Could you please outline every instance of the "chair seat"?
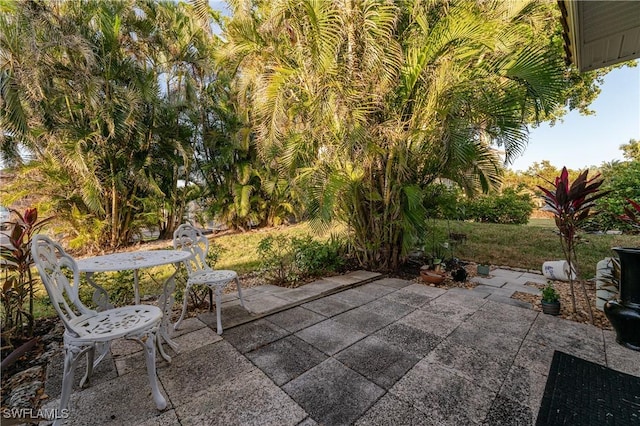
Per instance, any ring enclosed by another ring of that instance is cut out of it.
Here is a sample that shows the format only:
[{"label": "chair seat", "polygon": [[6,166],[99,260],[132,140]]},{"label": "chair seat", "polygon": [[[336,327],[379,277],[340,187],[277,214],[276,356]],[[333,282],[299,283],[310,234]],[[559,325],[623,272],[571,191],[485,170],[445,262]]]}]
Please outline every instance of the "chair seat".
[{"label": "chair seat", "polygon": [[231,270],[205,270],[200,272],[192,274],[188,280],[189,284],[196,284],[219,285],[224,285],[238,276],[236,272]]},{"label": "chair seat", "polygon": [[74,342],[99,342],[108,341],[143,331],[159,323],[162,317],[162,312],[160,308],[150,305],[136,305],[116,308],[94,314],[90,316],[81,316],[74,319],[71,323],[72,329],[80,335],[77,338],[67,331],[64,336]]}]

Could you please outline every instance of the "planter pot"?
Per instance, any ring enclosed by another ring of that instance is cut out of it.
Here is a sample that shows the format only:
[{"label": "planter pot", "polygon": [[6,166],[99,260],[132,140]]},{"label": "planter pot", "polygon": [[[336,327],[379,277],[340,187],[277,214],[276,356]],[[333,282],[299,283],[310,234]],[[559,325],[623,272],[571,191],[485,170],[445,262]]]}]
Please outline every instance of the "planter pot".
[{"label": "planter pot", "polygon": [[617,338],[617,342],[626,347],[640,352],[640,248],[623,248],[617,247],[612,249],[619,255],[620,263],[620,275],[619,300],[612,300],[606,303],[604,307],[605,314],[611,323],[616,332]]},{"label": "planter pot", "polygon": [[607,257],[597,263],[596,270],[596,309],[604,312],[604,306],[606,302],[617,298],[618,292],[618,288],[616,284],[612,279],[614,271],[614,263],[612,257]]},{"label": "planter pot", "polygon": [[439,284],[443,282],[445,277],[442,275],[435,272],[426,270],[422,270],[420,273],[422,280],[426,283],[435,284]]},{"label": "planter pot", "polygon": [[489,265],[479,264],[477,266],[477,272],[479,275],[488,276],[490,271],[490,267]]},{"label": "planter pot", "polygon": [[541,301],[543,313],[551,315],[559,315],[561,305],[559,301],[557,302],[547,302],[543,300],[544,301]]}]

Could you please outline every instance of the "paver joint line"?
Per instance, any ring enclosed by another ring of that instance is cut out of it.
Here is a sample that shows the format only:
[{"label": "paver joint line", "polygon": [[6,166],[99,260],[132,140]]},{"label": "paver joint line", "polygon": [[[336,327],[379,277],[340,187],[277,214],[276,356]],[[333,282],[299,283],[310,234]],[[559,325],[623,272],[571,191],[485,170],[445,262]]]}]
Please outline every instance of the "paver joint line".
[{"label": "paver joint line", "polygon": [[[358,287],[387,277],[387,275],[379,275],[373,277],[364,279],[356,283],[346,285],[334,288],[326,292],[315,295],[307,299],[304,299],[287,304],[267,311],[251,314],[256,316],[226,327],[227,330],[247,323],[253,321],[299,306],[303,304],[311,302],[349,289]],[[286,291],[291,290],[283,288]]]}]

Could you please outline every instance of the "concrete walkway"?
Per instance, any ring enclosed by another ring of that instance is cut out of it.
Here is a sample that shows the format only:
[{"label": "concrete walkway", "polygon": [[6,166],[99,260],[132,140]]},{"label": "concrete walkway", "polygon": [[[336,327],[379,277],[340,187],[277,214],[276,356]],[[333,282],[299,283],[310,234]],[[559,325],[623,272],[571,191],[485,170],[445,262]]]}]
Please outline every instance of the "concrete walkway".
[{"label": "concrete walkway", "polygon": [[[268,286],[246,290],[248,313],[229,295],[223,306],[223,336],[215,334],[215,315],[209,312],[187,320],[174,339],[181,347],[170,364],[158,360],[158,377],[170,407],[158,413],[151,399],[142,353],[134,342],[116,342],[109,356],[99,365],[91,387],[77,391],[71,396],[69,425],[235,425],[343,425],[347,424],[408,425],[534,425],[555,349],[640,377],[640,354],[617,345],[613,332],[548,316],[529,309],[505,303],[508,291],[538,277],[498,270],[478,290],[440,289],[399,279],[383,278],[361,271],[348,275],[319,281],[294,290]],[[51,401],[44,408],[57,408],[62,361],[53,359],[45,387]]]}]

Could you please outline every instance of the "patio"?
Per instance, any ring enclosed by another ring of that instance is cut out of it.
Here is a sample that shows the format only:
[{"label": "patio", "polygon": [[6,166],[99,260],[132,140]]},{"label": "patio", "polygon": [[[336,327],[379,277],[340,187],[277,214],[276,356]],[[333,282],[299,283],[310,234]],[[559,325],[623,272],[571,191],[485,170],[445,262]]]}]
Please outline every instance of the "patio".
[{"label": "patio", "polygon": [[[154,408],[139,346],[131,342],[118,342],[94,374],[92,387],[77,391],[71,396],[69,425],[135,424],[142,425],[251,424],[269,425],[418,424],[535,424],[554,350],[558,350],[640,377],[640,354],[617,345],[613,332],[548,316],[510,303],[507,294],[535,277],[512,271],[499,271],[478,290],[441,289],[395,278],[380,278],[376,274],[360,271],[348,275],[320,280],[297,289],[264,286],[246,291],[246,302],[251,315],[242,310],[233,296],[227,296],[223,308],[224,335],[218,337],[214,312],[185,320],[183,328],[174,334],[180,353],[170,352],[173,362],[158,361],[158,378],[170,406],[162,414]],[[50,398],[44,409],[57,408],[60,386],[61,357],[50,362],[45,392]],[[76,373],[76,383],[83,374]]]}]

